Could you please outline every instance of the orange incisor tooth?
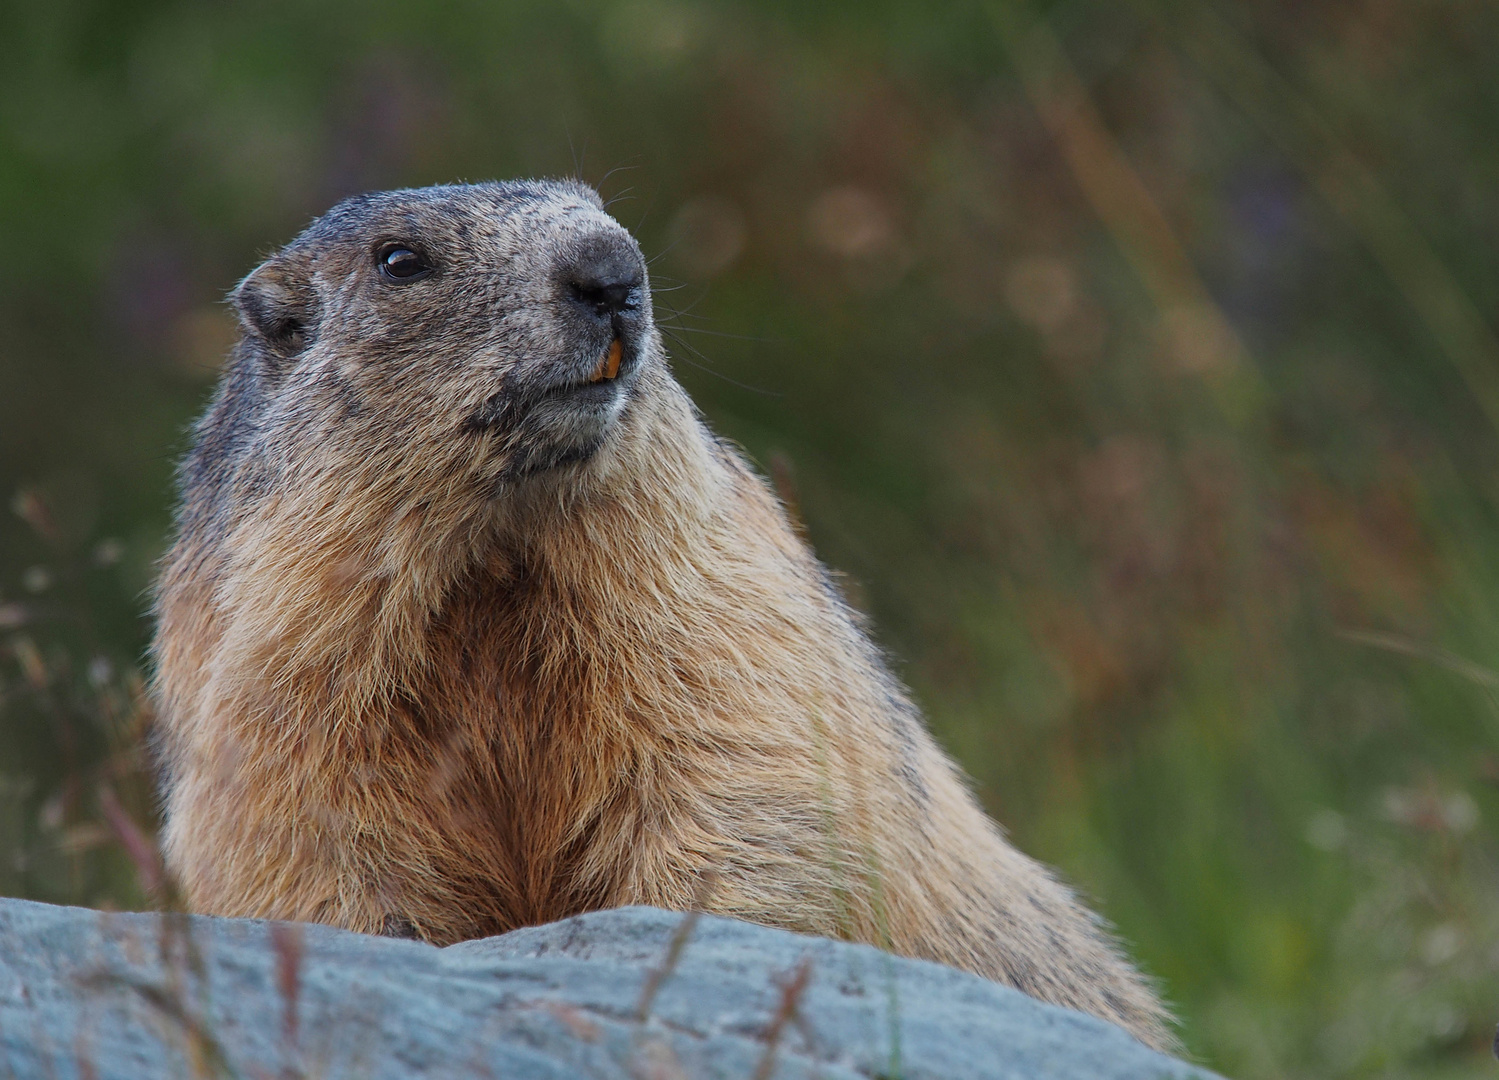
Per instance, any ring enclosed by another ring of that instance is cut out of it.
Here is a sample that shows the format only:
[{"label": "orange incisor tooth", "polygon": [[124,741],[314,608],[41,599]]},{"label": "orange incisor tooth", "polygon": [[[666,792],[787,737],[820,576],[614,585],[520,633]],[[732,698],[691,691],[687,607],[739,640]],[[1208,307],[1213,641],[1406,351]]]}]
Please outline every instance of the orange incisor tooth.
[{"label": "orange incisor tooth", "polygon": [[620,340],[614,339],[607,352],[600,360],[598,364],[588,377],[589,383],[595,383],[607,379],[611,380],[618,376],[622,355],[622,346]]}]

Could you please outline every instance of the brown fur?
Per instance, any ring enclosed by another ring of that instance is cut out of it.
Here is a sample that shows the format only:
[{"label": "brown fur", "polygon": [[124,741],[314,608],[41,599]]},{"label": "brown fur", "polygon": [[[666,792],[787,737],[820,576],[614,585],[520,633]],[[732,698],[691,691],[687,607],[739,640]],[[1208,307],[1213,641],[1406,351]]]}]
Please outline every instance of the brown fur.
[{"label": "brown fur", "polygon": [[[1013,849],[984,815],[765,484],[705,429],[669,371],[646,309],[625,406],[585,458],[514,476],[506,432],[464,435],[458,418],[522,376],[519,334],[556,335],[548,299],[523,284],[485,287],[509,338],[454,313],[399,338],[407,309],[383,324],[380,304],[473,304],[475,293],[457,268],[441,287],[365,285],[361,251],[390,228],[427,230],[456,267],[480,247],[512,259],[568,248],[574,236],[623,233],[577,185],[530,185],[521,212],[474,187],[422,192],[312,230],[241,286],[246,333],[186,469],[179,536],[161,577],[156,653],[167,779],[166,854],[194,909],[212,913],[319,921],[373,933],[399,924],[440,945],[617,904],[693,907],[795,930],[844,937],[951,964],[1119,1023],[1152,1046],[1170,1046],[1166,1012],[1088,912],[1042,867]],[[284,309],[300,312],[295,336],[275,337]]]}]

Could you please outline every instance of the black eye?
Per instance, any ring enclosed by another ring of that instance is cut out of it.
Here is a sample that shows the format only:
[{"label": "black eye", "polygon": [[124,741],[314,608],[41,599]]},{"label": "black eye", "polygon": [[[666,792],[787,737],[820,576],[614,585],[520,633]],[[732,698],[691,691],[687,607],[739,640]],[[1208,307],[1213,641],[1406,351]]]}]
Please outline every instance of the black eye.
[{"label": "black eye", "polygon": [[379,267],[381,272],[386,278],[403,283],[408,282],[424,277],[432,272],[433,268],[424,255],[402,244],[389,244],[381,249],[377,257]]}]

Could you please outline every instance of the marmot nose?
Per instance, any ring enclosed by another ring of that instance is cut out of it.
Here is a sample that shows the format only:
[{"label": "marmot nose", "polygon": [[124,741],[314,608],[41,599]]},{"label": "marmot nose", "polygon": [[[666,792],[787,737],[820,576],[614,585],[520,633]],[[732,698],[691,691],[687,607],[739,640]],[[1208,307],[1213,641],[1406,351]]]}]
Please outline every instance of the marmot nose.
[{"label": "marmot nose", "polygon": [[641,282],[638,277],[620,279],[598,278],[586,278],[571,282],[572,297],[583,305],[594,309],[599,315],[608,317],[633,305],[633,294]]},{"label": "marmot nose", "polygon": [[622,238],[601,236],[582,246],[566,268],[563,276],[566,295],[576,306],[602,322],[612,323],[617,315],[640,308],[644,283],[644,269],[638,253]]}]

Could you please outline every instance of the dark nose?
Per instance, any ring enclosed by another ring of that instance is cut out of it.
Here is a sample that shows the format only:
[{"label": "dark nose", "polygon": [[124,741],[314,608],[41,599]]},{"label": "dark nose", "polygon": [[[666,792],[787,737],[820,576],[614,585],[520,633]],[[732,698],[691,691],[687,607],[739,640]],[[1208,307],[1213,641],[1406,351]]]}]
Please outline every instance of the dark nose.
[{"label": "dark nose", "polygon": [[607,234],[590,238],[578,247],[564,269],[563,284],[565,295],[579,308],[602,323],[613,323],[616,316],[640,308],[644,283],[644,268],[639,255],[626,238]]},{"label": "dark nose", "polygon": [[632,305],[634,292],[640,285],[638,277],[615,278],[611,277],[584,277],[571,283],[572,296],[582,305],[593,308],[600,316],[609,317]]}]

